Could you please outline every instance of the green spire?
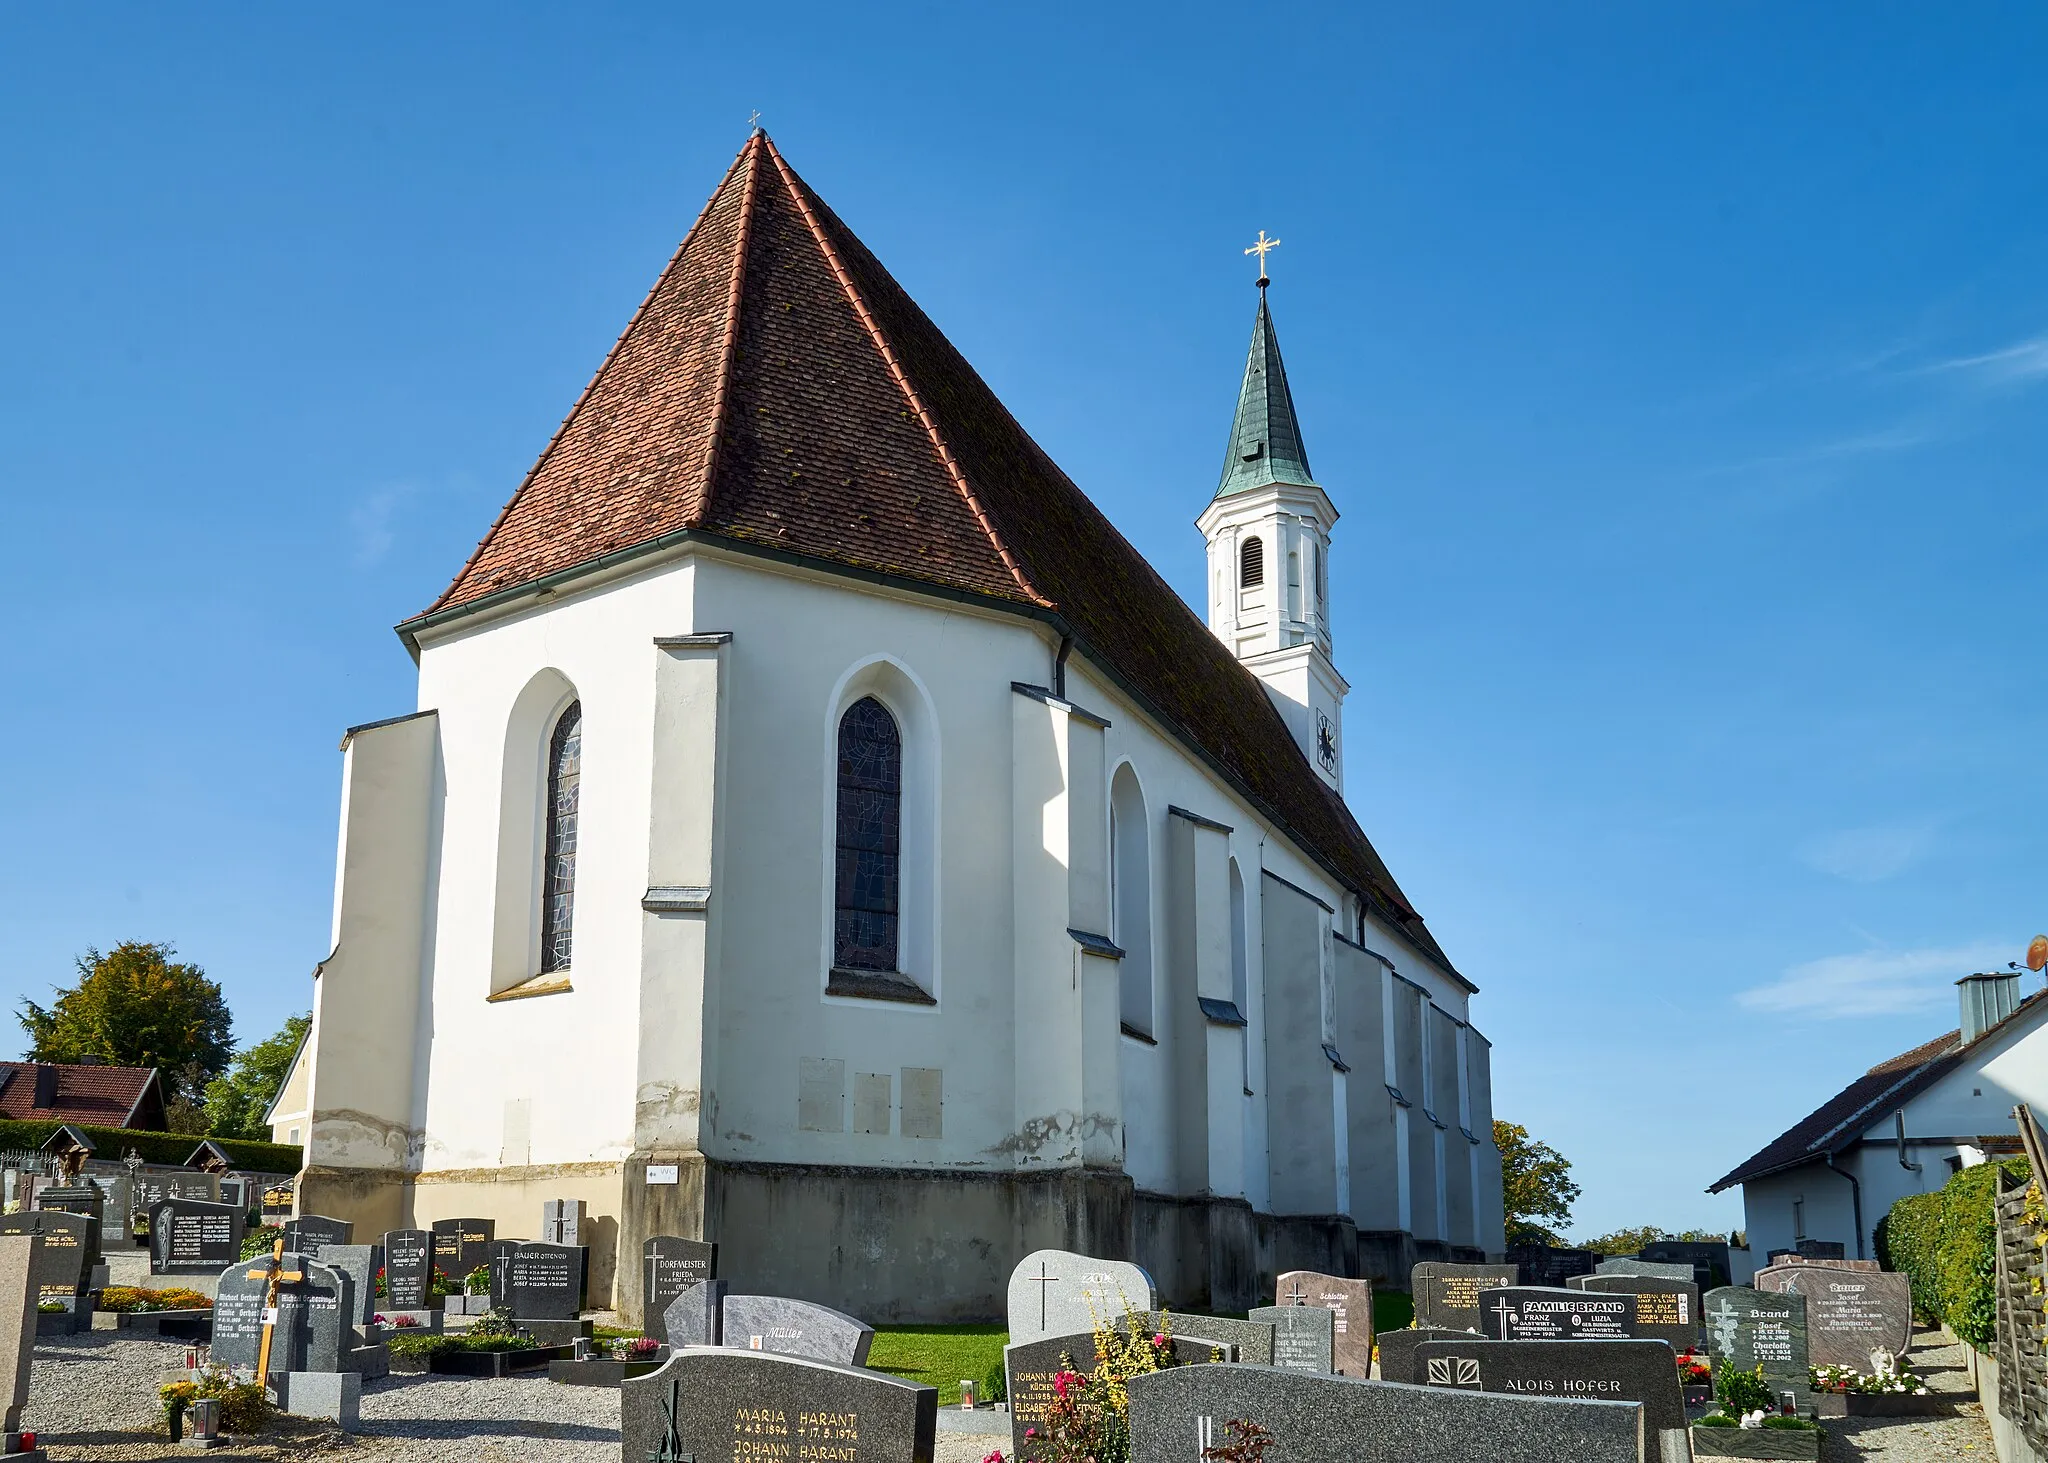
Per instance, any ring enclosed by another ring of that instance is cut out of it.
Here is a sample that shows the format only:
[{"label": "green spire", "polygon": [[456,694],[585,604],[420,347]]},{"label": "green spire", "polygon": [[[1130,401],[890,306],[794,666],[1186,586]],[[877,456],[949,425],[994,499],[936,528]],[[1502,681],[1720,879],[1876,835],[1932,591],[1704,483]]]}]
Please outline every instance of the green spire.
[{"label": "green spire", "polygon": [[1221,480],[1215,497],[1219,498],[1277,483],[1314,486],[1266,298],[1265,280],[1261,280],[1254,330]]}]

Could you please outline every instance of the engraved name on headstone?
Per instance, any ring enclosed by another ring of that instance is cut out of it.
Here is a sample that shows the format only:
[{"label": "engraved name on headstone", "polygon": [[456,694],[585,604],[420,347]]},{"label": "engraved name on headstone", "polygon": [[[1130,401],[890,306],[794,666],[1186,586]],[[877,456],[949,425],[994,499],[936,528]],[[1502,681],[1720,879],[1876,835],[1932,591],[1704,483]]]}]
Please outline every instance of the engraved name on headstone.
[{"label": "engraved name on headstone", "polygon": [[643,1243],[643,1298],[645,1318],[645,1333],[658,1341],[667,1341],[666,1311],[689,1286],[716,1277],[717,1245],[674,1236],[652,1236]]},{"label": "engraved name on headstone", "polygon": [[1334,1276],[1312,1271],[1290,1271],[1277,1277],[1275,1304],[1283,1306],[1319,1306],[1334,1312],[1334,1345],[1336,1370],[1347,1376],[1369,1377],[1374,1340],[1372,1289],[1370,1280]]},{"label": "engraved name on headstone", "polygon": [[431,1231],[416,1228],[386,1231],[382,1240],[386,1289],[380,1305],[387,1310],[423,1310],[431,1308],[432,1282],[434,1267],[433,1236]]},{"label": "engraved name on headstone", "polygon": [[1156,1294],[1149,1274],[1138,1265],[1049,1249],[1028,1254],[1012,1272],[1008,1288],[1009,1331],[1013,1342],[1026,1342],[1050,1335],[1063,1335],[1092,1330],[1096,1324],[1117,1324],[1128,1310],[1145,1311],[1157,1308]]},{"label": "engraved name on headstone", "polygon": [[1334,1371],[1334,1312],[1322,1307],[1296,1306],[1256,1307],[1249,1312],[1247,1319],[1276,1327],[1273,1365],[1283,1368],[1328,1374]]},{"label": "engraved name on headstone", "polygon": [[937,1419],[937,1390],[878,1372],[772,1353],[722,1348],[679,1349],[658,1371],[624,1380],[621,1399],[621,1456],[630,1463],[769,1463],[773,1460],[830,1460],[834,1463],[932,1463]]},{"label": "engraved name on headstone", "polygon": [[1636,1306],[1632,1295],[1609,1295],[1564,1289],[1510,1287],[1489,1292],[1482,1298],[1482,1334],[1494,1340],[1544,1340],[1633,1339]]}]

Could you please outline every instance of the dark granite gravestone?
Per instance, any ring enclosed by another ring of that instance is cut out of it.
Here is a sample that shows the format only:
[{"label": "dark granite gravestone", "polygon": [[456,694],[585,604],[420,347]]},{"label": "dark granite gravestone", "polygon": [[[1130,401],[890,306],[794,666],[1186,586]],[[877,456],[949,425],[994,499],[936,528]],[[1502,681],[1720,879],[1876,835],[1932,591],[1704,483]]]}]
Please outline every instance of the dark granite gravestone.
[{"label": "dark granite gravestone", "polygon": [[1691,1264],[1694,1268],[1693,1280],[1702,1292],[1729,1283],[1733,1275],[1730,1245],[1725,1241],[1692,1241],[1666,1240],[1646,1244],[1637,1257],[1643,1261],[1671,1263],[1678,1262]]},{"label": "dark granite gravestone", "polygon": [[1636,1305],[1631,1295],[1606,1295],[1566,1289],[1511,1287],[1490,1292],[1482,1299],[1482,1334],[1494,1340],[1632,1340]]},{"label": "dark granite gravestone", "polygon": [[1803,1239],[1796,1242],[1795,1251],[1801,1258],[1839,1261],[1845,1258],[1845,1248],[1842,1242],[1832,1242],[1808,1240]]},{"label": "dark granite gravestone", "polygon": [[1511,1246],[1506,1253],[1507,1262],[1519,1266],[1523,1284],[1541,1287],[1559,1287],[1574,1275],[1593,1273],[1598,1261],[1604,1257],[1589,1250],[1540,1246]]},{"label": "dark granite gravestone", "polygon": [[331,1244],[321,1246],[315,1256],[321,1263],[345,1272],[350,1277],[354,1311],[350,1321],[358,1326],[370,1323],[376,1315],[375,1276],[384,1263],[381,1246]]},{"label": "dark granite gravestone", "polygon": [[245,1212],[233,1206],[171,1197],[159,1202],[150,1210],[149,1223],[151,1238],[150,1273],[154,1275],[188,1273],[215,1273],[238,1258],[244,1236]]},{"label": "dark granite gravestone", "polygon": [[418,1228],[386,1231],[382,1238],[386,1292],[380,1307],[386,1310],[426,1310],[432,1306],[433,1234]]},{"label": "dark granite gravestone", "polygon": [[40,1210],[0,1217],[0,1235],[29,1235],[35,1241],[30,1263],[30,1282],[41,1301],[74,1302],[85,1290],[89,1281],[88,1248],[90,1219],[70,1212]]},{"label": "dark granite gravestone", "polygon": [[644,1333],[659,1341],[668,1342],[665,1324],[666,1311],[689,1285],[716,1277],[717,1245],[674,1236],[652,1236],[643,1243],[643,1283]]},{"label": "dark granite gravestone", "polygon": [[875,1332],[862,1321],[829,1308],[794,1299],[753,1295],[726,1295],[722,1315],[722,1346],[804,1357],[843,1366],[863,1367]]},{"label": "dark granite gravestone", "polygon": [[1795,1294],[1780,1295],[1732,1285],[1711,1291],[1702,1300],[1708,1353],[1713,1362],[1725,1360],[1738,1369],[1749,1370],[1760,1366],[1774,1396],[1791,1389],[1803,1398],[1810,1386],[1806,1298]]},{"label": "dark granite gravestone", "polygon": [[1470,1341],[1476,1339],[1472,1332],[1443,1328],[1411,1327],[1378,1333],[1377,1342],[1379,1357],[1379,1378],[1384,1381],[1411,1384],[1417,1383],[1415,1359],[1421,1344],[1432,1341]]},{"label": "dark granite gravestone", "polygon": [[1180,1312],[1149,1311],[1135,1314],[1140,1333],[1193,1335],[1231,1347],[1234,1360],[1262,1365],[1273,1365],[1275,1327],[1253,1321]]},{"label": "dark granite gravestone", "polygon": [[[300,1275],[301,1279],[280,1281],[270,1363],[271,1372],[339,1372],[349,1369],[356,1331],[350,1320],[354,1307],[353,1286],[348,1274],[300,1253],[286,1252],[280,1267],[283,1275]],[[219,1295],[229,1299],[229,1312],[224,1322],[217,1297],[211,1358],[221,1365],[255,1367],[259,1351],[263,1305],[271,1263],[266,1257],[237,1264],[221,1274]]]},{"label": "dark granite gravestone", "polygon": [[[1319,1306],[1334,1312],[1334,1351],[1336,1370],[1345,1375],[1362,1378],[1369,1376],[1374,1339],[1372,1289],[1370,1280],[1339,1277],[1311,1271],[1293,1271],[1280,1274],[1276,1283],[1276,1306]],[[1241,1360],[1257,1360],[1240,1352]]]},{"label": "dark granite gravestone", "polygon": [[1280,1368],[1325,1373],[1334,1372],[1334,1312],[1321,1307],[1299,1306],[1277,1306],[1251,1309],[1248,1320],[1275,1326],[1273,1364]]},{"label": "dark granite gravestone", "polygon": [[1642,1463],[1643,1409],[1630,1403],[1510,1397],[1466,1390],[1438,1390],[1272,1368],[1239,1365],[1172,1369],[1133,1378],[1129,1385],[1132,1463],[1193,1463],[1206,1449],[1230,1444],[1229,1421],[1247,1418],[1273,1435],[1270,1460],[1287,1463]]},{"label": "dark granite gravestone", "polygon": [[1689,1282],[1693,1282],[1694,1270],[1690,1262],[1655,1262],[1627,1257],[1602,1258],[1593,1273],[1603,1275],[1646,1276]]},{"label": "dark granite gravestone", "polygon": [[882,1373],[772,1353],[720,1348],[688,1348],[676,1352],[658,1371],[623,1381],[621,1403],[621,1456],[628,1463],[767,1463],[771,1460],[832,1460],[836,1463],[932,1463],[938,1414],[936,1390]]},{"label": "dark granite gravestone", "polygon": [[267,1296],[269,1260],[267,1256],[255,1261],[239,1262],[221,1271],[212,1319],[211,1360],[224,1367],[255,1368],[259,1353],[262,1318]]},{"label": "dark granite gravestone", "polygon": [[1118,1325],[1127,1310],[1150,1311],[1158,1306],[1151,1276],[1141,1267],[1126,1261],[1106,1260],[1061,1250],[1039,1250],[1029,1255],[1012,1271],[1007,1294],[1009,1329],[1013,1342],[1026,1342],[1050,1335],[1064,1335],[1092,1329],[1095,1325]]},{"label": "dark granite gravestone", "polygon": [[493,1303],[507,1305],[516,1318],[539,1320],[575,1320],[582,1306],[587,1249],[537,1241],[518,1244],[508,1252],[503,1262],[505,1279],[502,1301],[494,1284]]},{"label": "dark granite gravestone", "polygon": [[1901,1355],[1910,1347],[1913,1320],[1909,1278],[1899,1273],[1840,1269],[1824,1265],[1788,1266],[1776,1288],[1779,1292],[1799,1294],[1805,1298],[1810,1363],[1815,1366],[1847,1365],[1862,1373],[1872,1370],[1870,1354],[1881,1347]]},{"label": "dark granite gravestone", "polygon": [[[1004,1350],[1007,1396],[1009,1400],[1013,1453],[1012,1463],[1034,1463],[1043,1449],[1039,1441],[1025,1435],[1041,1423],[1054,1396],[1054,1381],[1067,1357],[1082,1375],[1092,1374],[1098,1362],[1093,1330],[1008,1345]],[[1217,1345],[1211,1338],[1173,1336],[1173,1353],[1180,1367],[1194,1367],[1212,1361]]]},{"label": "dark granite gravestone", "polygon": [[487,1263],[485,1248],[495,1239],[495,1224],[492,1220],[476,1218],[458,1218],[434,1221],[430,1227],[435,1237],[435,1264],[458,1283],[479,1266]]},{"label": "dark granite gravestone", "polygon": [[1679,1351],[1696,1349],[1700,1341],[1700,1292],[1690,1280],[1674,1280],[1655,1276],[1622,1274],[1576,1277],[1574,1286],[1585,1293],[1631,1294],[1637,1299],[1632,1333],[1636,1337],[1663,1340]]},{"label": "dark granite gravestone", "polygon": [[722,1317],[727,1286],[725,1281],[713,1279],[688,1285],[675,1300],[671,1301],[662,1318],[663,1328],[670,1346],[717,1346],[723,1343]]},{"label": "dark granite gravestone", "polygon": [[1433,1342],[1418,1348],[1416,1364],[1424,1386],[1468,1389],[1517,1396],[1638,1403],[1642,1406],[1646,1457],[1662,1457],[1664,1463],[1691,1463],[1685,1406],[1673,1350],[1665,1343],[1652,1340]]},{"label": "dark granite gravestone", "polygon": [[1480,1292],[1520,1284],[1516,1265],[1472,1265],[1425,1262],[1416,1264],[1411,1271],[1411,1288],[1416,1325],[1471,1331],[1480,1327]]},{"label": "dark granite gravestone", "polygon": [[315,1253],[321,1245],[346,1245],[351,1243],[353,1226],[350,1222],[318,1215],[302,1215],[287,1221],[284,1227],[284,1240],[287,1250]]},{"label": "dark granite gravestone", "polygon": [[104,1223],[107,1211],[105,1192],[90,1180],[82,1179],[74,1184],[43,1189],[36,1196],[36,1210],[66,1212],[86,1218],[89,1222],[84,1241],[86,1247],[85,1268],[88,1274],[103,1258]]}]

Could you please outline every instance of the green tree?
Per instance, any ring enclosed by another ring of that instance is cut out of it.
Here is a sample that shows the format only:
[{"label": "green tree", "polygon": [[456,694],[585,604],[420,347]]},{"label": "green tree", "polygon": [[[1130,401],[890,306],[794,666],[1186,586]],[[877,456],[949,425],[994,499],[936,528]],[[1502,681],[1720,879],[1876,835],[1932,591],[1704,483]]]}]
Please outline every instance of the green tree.
[{"label": "green tree", "polygon": [[271,1132],[262,1118],[282,1085],[310,1023],[310,1014],[290,1016],[278,1032],[238,1053],[226,1074],[206,1084],[204,1111],[208,1136],[268,1140]]},{"label": "green tree", "polygon": [[127,941],[104,953],[92,948],[76,961],[77,985],[57,988],[57,1000],[47,1008],[23,999],[18,1017],[29,1039],[29,1060],[68,1063],[95,1056],[110,1064],[160,1069],[170,1101],[195,1099],[206,1080],[222,1072],[232,1055],[232,1019],[220,987],[197,965],[173,961],[176,952],[169,944]]},{"label": "green tree", "polygon": [[1674,1237],[1655,1225],[1635,1228],[1625,1228],[1582,1242],[1580,1247],[1607,1256],[1634,1256],[1649,1244]]},{"label": "green tree", "polygon": [[1571,1163],[1549,1145],[1532,1139],[1524,1126],[1494,1121],[1494,1139],[1502,1158],[1506,1242],[1509,1246],[1537,1244],[1558,1246],[1564,1244],[1559,1231],[1539,1222],[1549,1220],[1562,1227],[1570,1222],[1572,1204],[1580,1197],[1581,1189],[1570,1177]]}]

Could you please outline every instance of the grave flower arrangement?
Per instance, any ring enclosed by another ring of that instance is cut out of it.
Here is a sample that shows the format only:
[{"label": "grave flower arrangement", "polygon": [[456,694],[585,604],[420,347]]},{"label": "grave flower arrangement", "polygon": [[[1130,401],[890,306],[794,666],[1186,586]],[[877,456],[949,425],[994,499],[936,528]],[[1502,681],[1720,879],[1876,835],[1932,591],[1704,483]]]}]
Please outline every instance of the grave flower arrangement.
[{"label": "grave flower arrangement", "polygon": [[490,1274],[488,1266],[479,1265],[467,1274],[463,1283],[463,1291],[469,1295],[485,1295],[490,1293]]},{"label": "grave flower arrangement", "polygon": [[1688,1349],[1677,1356],[1677,1367],[1681,1385],[1711,1386],[1713,1378],[1712,1369]]},{"label": "grave flower arrangement", "polygon": [[1130,1452],[1128,1383],[1133,1377],[1177,1366],[1168,1317],[1163,1319],[1159,1330],[1147,1333],[1135,1311],[1126,1311],[1122,1330],[1099,1320],[1094,1333],[1097,1362],[1093,1377],[1079,1373],[1070,1356],[1064,1356],[1054,1380],[1054,1396],[1041,1425],[1027,1429],[1026,1436],[1039,1441],[1043,1463],[1128,1463]]},{"label": "grave flower arrangement", "polygon": [[104,1288],[97,1309],[110,1312],[131,1313],[176,1310],[212,1309],[214,1302],[210,1297],[185,1287],[175,1287],[158,1290],[120,1286]]},{"label": "grave flower arrangement", "polygon": [[1880,1350],[1872,1354],[1873,1369],[1865,1374],[1845,1365],[1826,1365],[1812,1368],[1810,1374],[1811,1387],[1817,1391],[1874,1395],[1927,1395],[1929,1388],[1904,1360],[1887,1351]]},{"label": "grave flower arrangement", "polygon": [[210,1367],[196,1377],[163,1384],[159,1389],[159,1397],[168,1429],[175,1439],[181,1432],[183,1416],[196,1400],[216,1397],[221,1403],[221,1428],[231,1434],[250,1434],[262,1431],[269,1423],[274,1411],[260,1383],[240,1381],[226,1368]]}]

